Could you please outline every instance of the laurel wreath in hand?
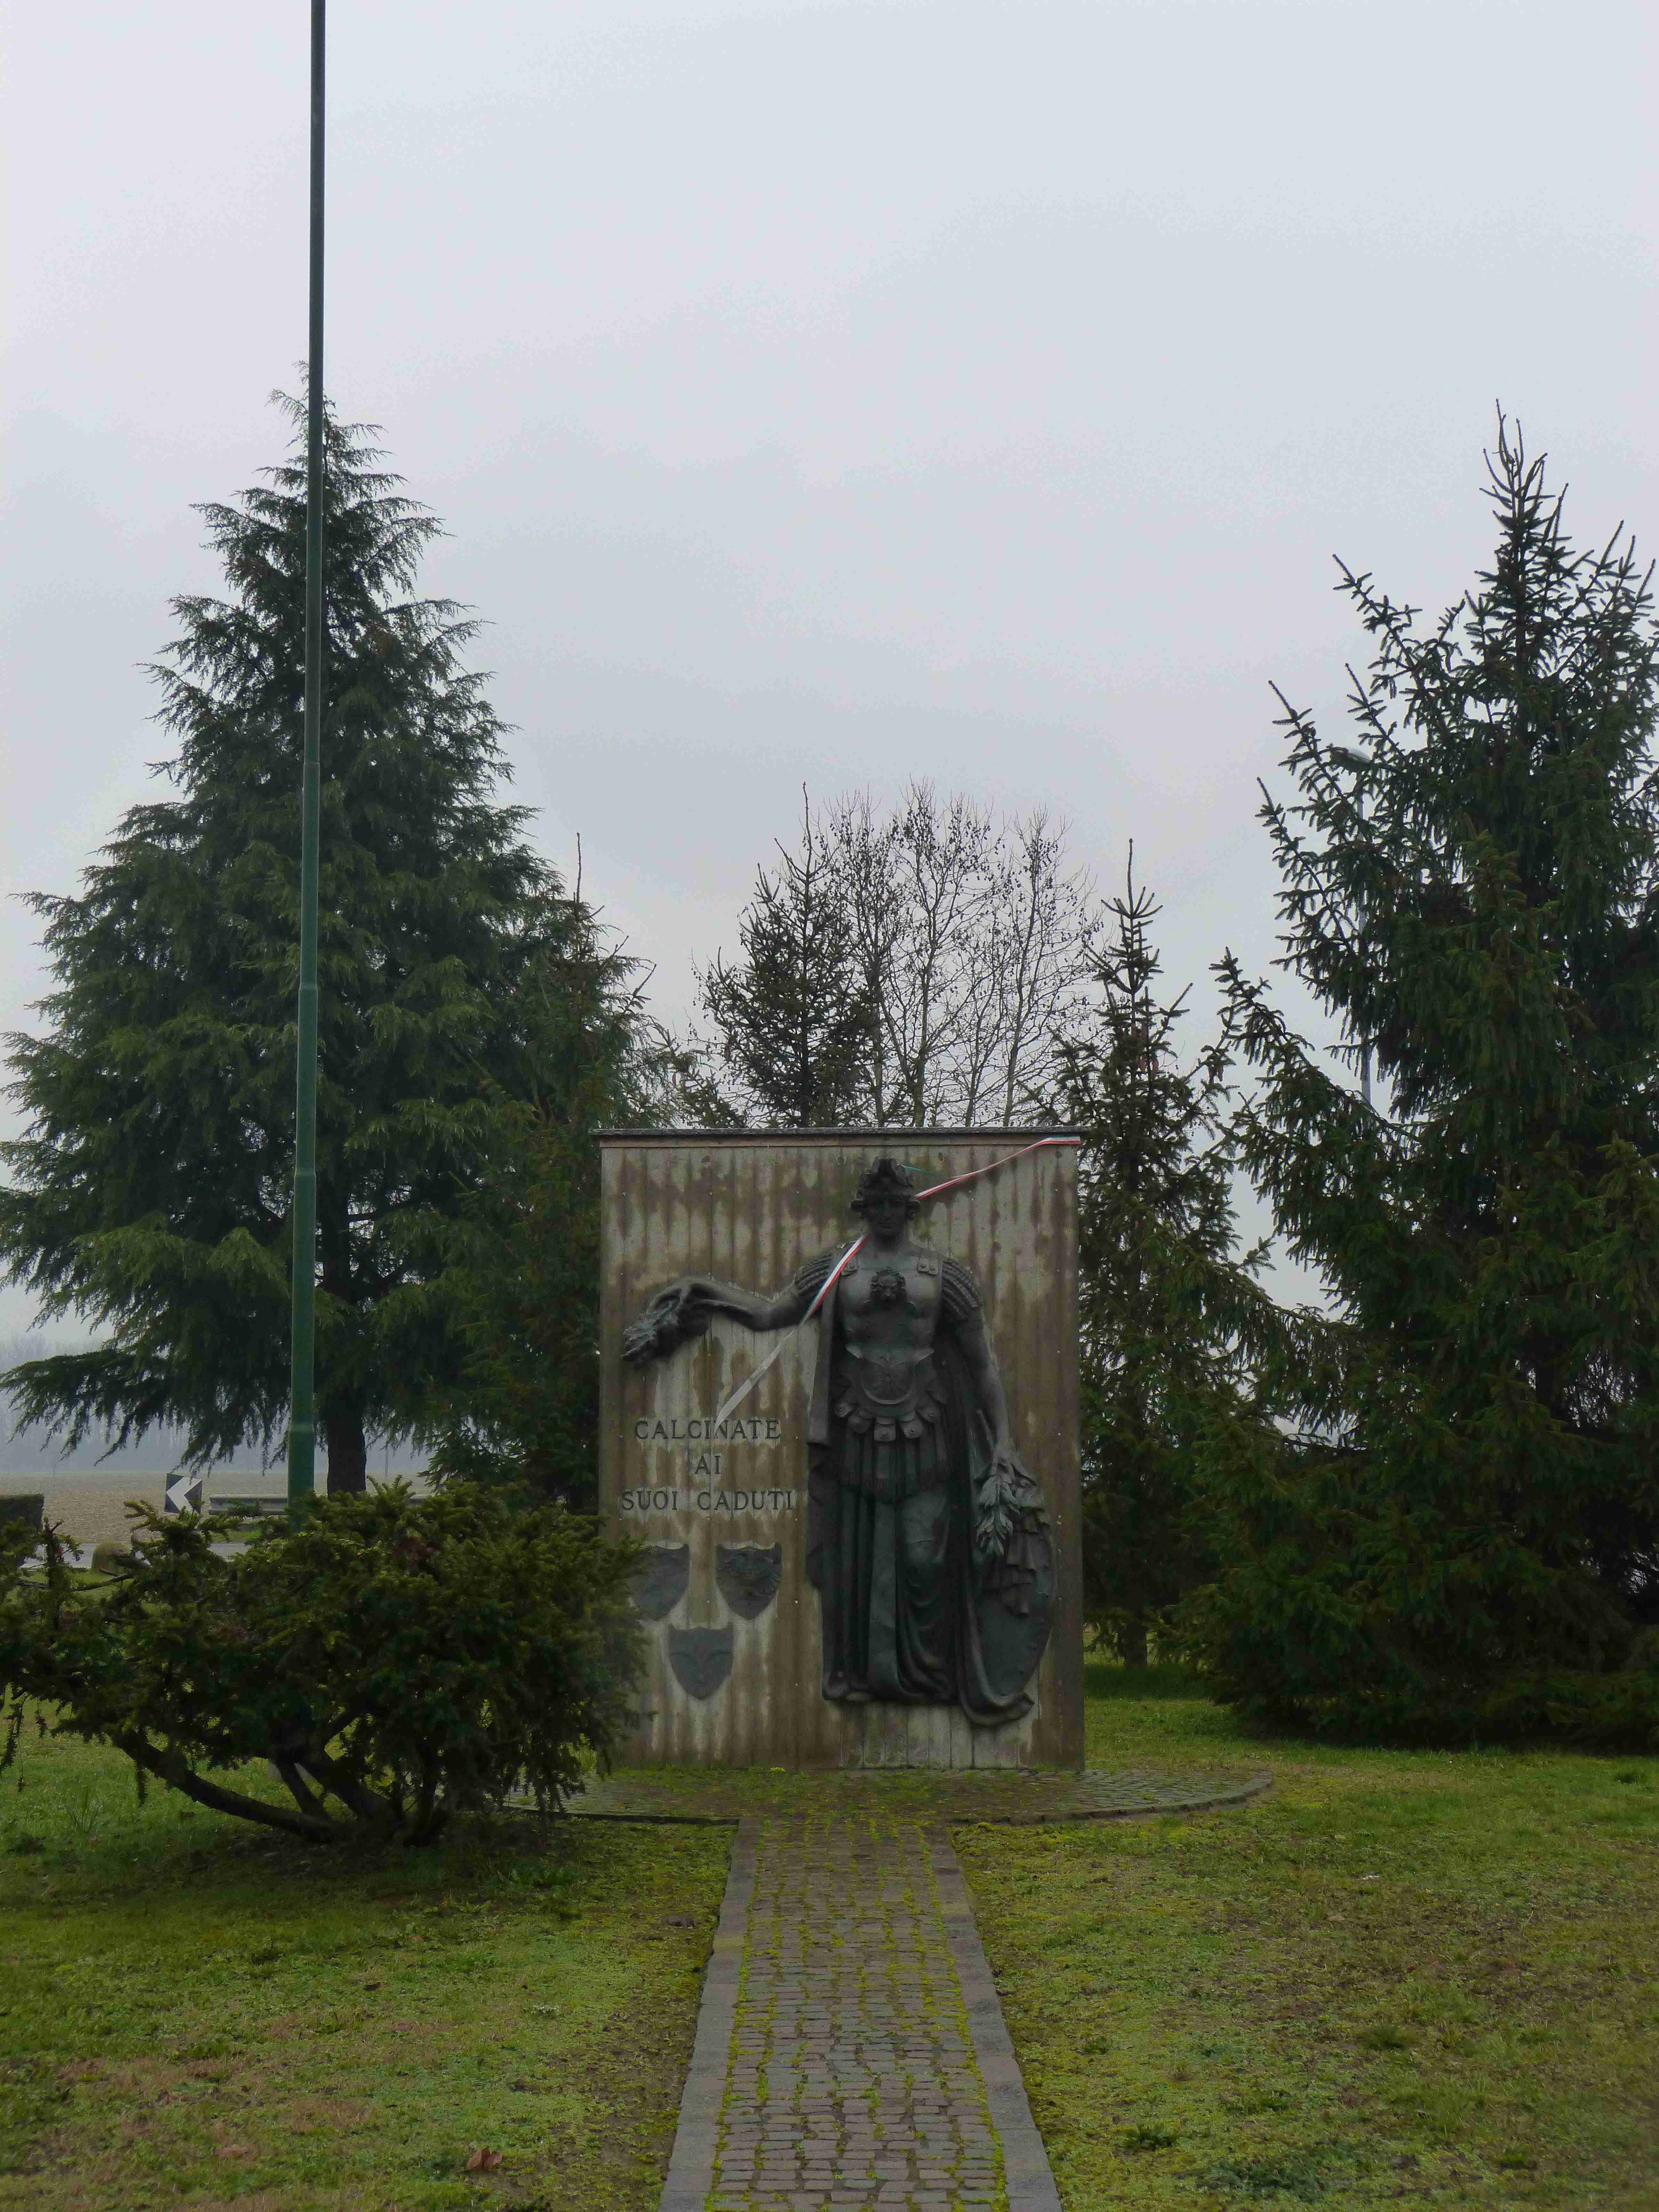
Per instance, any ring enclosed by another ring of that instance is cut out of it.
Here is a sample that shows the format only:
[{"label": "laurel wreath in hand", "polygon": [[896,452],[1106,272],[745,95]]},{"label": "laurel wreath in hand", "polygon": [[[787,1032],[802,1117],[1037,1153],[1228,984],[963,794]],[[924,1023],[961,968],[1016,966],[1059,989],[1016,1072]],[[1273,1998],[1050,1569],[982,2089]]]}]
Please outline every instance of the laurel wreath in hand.
[{"label": "laurel wreath in hand", "polygon": [[654,1297],[640,1316],[623,1328],[623,1353],[629,1364],[642,1364],[669,1356],[681,1343],[706,1331],[709,1317],[694,1285],[683,1284],[670,1286]]},{"label": "laurel wreath in hand", "polygon": [[1006,1559],[1017,1537],[1024,1532],[1028,1513],[1036,1498],[1036,1486],[1033,1478],[1010,1453],[997,1451],[977,1484],[975,1551],[981,1559]]}]

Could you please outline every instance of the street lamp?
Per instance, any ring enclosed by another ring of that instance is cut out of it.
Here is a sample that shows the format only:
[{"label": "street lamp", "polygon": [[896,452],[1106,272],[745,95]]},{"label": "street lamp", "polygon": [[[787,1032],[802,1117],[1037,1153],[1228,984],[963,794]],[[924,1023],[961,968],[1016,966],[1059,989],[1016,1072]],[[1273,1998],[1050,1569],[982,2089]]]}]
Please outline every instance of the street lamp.
[{"label": "street lamp", "polygon": [[316,1211],[316,1104],[318,1047],[318,898],[321,724],[325,641],[323,572],[324,328],[324,206],[325,0],[311,0],[309,285],[306,586],[300,950],[297,1019],[295,1150],[291,1320],[290,1413],[288,1452],[288,1499],[290,1521],[298,1521],[315,1486],[314,1356],[314,1291]]}]

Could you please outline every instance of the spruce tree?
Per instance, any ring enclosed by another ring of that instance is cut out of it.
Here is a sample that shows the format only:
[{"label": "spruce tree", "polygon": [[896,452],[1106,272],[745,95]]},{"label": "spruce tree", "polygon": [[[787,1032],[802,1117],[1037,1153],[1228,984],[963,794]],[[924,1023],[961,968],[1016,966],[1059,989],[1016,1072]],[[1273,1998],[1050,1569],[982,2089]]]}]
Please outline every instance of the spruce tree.
[{"label": "spruce tree", "polygon": [[1224,1139],[1228,1094],[1224,1059],[1214,1050],[1184,1062],[1177,1048],[1186,993],[1166,999],[1157,989],[1161,963],[1152,931],[1159,909],[1151,892],[1133,883],[1133,863],[1123,894],[1107,901],[1108,932],[1096,940],[1089,1026],[1064,1044],[1060,1113],[1079,1130],[1079,1279],[1085,1610],[1098,1642],[1133,1665],[1146,1663],[1149,1635],[1167,1628],[1177,1603],[1205,1580],[1212,1563],[1200,1449],[1213,1426],[1252,1419],[1253,1353],[1274,1325],[1270,1304],[1253,1280],[1260,1251],[1239,1255]]},{"label": "spruce tree", "polygon": [[[227,593],[174,599],[179,634],[155,665],[174,794],[131,809],[75,896],[37,896],[53,979],[40,1034],[12,1039],[13,1092],[26,1117],[0,1199],[0,1261],[52,1317],[75,1314],[98,1333],[93,1350],[25,1363],[9,1374],[21,1418],[125,1438],[177,1423],[194,1462],[280,1434],[286,1416],[304,623],[305,472],[297,455],[233,502],[202,509]],[[447,1229],[487,1169],[498,1097],[524,1089],[520,981],[549,933],[553,878],[523,839],[524,810],[495,803],[502,726],[461,655],[474,629],[450,603],[411,597],[419,560],[440,526],[385,472],[367,431],[329,419],[326,451],[326,690],[321,817],[317,1403],[334,1491],[362,1488],[368,1430],[421,1434],[455,1376],[460,1348],[446,1282]]]},{"label": "spruce tree", "polygon": [[754,1126],[787,1128],[833,1127],[858,1118],[864,1051],[872,1020],[867,994],[860,988],[850,908],[834,859],[812,822],[810,801],[804,801],[803,829],[797,853],[778,846],[781,866],[772,875],[758,868],[754,895],[738,919],[742,959],[730,964],[720,956],[698,977],[699,1001],[714,1031],[709,1054],[721,1072],[730,1112]]},{"label": "spruce tree", "polygon": [[1263,808],[1283,878],[1285,959],[1346,1032],[1349,1065],[1369,1050],[1380,1080],[1374,1109],[1293,1030],[1265,988],[1225,963],[1232,1034],[1262,1079],[1237,1142],[1292,1251],[1323,1274],[1333,1304],[1323,1356],[1277,1378],[1297,1433],[1285,1443],[1232,1452],[1220,1576],[1194,1620],[1212,1664],[1245,1705],[1347,1727],[1468,1735],[1563,1723],[1614,1738],[1659,1725],[1659,1680],[1641,1663],[1659,1613],[1659,800],[1654,742],[1659,671],[1648,577],[1617,538],[1599,553],[1574,550],[1542,471],[1503,423],[1489,474],[1498,548],[1476,588],[1432,624],[1345,568],[1341,581],[1374,645],[1351,698],[1357,743],[1327,744],[1307,714],[1286,709],[1295,800]]}]

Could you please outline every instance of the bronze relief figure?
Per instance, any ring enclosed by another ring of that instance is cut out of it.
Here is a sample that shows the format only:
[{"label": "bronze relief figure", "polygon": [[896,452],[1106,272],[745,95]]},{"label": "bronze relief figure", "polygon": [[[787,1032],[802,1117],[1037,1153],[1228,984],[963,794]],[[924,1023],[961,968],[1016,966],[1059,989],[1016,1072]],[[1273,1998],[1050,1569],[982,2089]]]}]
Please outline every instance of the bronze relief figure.
[{"label": "bronze relief figure", "polygon": [[1047,1639],[1054,1578],[1048,1524],[1036,1482],[1012,1448],[1004,1386],[990,1344],[979,1288],[965,1267],[911,1240],[917,1201],[909,1170],[884,1157],[862,1178],[851,1206],[863,1224],[863,1245],[830,1283],[839,1253],[823,1253],[806,1263],[781,1293],[770,1297],[697,1275],[668,1285],[624,1334],[624,1356],[636,1364],[666,1356],[722,1313],[762,1334],[794,1327],[815,1307],[818,1343],[810,1421],[806,1571],[821,1595],[824,1697],[845,1704],[879,1701],[958,1706],[975,1725],[997,1725],[1030,1710],[1026,1688]]}]

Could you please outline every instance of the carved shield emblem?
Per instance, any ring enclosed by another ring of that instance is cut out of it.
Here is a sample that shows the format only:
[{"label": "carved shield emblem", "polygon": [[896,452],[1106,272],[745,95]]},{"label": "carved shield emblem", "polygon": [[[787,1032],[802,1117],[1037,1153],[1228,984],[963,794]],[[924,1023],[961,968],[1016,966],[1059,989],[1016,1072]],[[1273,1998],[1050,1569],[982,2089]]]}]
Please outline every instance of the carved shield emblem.
[{"label": "carved shield emblem", "polygon": [[780,1586],[781,1569],[781,1545],[720,1544],[716,1552],[716,1583],[720,1594],[732,1611],[744,1620],[755,1620],[773,1603]]},{"label": "carved shield emblem", "polygon": [[659,1621],[664,1619],[684,1594],[689,1582],[689,1543],[652,1545],[635,1569],[632,1584],[632,1596],[638,1611],[648,1620]]},{"label": "carved shield emblem", "polygon": [[668,1656],[675,1676],[690,1696],[703,1700],[718,1692],[729,1675],[732,1662],[733,1632],[729,1626],[722,1628],[671,1629],[668,1632]]}]

